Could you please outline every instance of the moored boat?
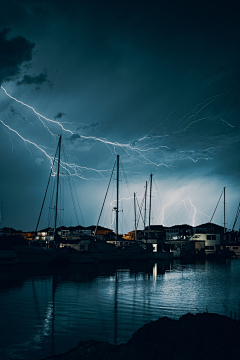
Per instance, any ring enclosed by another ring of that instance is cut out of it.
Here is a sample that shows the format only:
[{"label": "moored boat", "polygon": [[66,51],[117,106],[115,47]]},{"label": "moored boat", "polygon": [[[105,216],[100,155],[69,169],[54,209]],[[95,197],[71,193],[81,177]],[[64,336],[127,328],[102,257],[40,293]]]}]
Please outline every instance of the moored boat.
[{"label": "moored boat", "polygon": [[87,253],[79,251],[71,247],[68,247],[67,250],[67,259],[68,263],[86,264],[90,264],[96,262],[96,261],[92,256],[90,253]]},{"label": "moored boat", "polygon": [[232,257],[239,258],[240,258],[240,244],[238,243],[232,243],[225,245],[226,249],[227,249],[232,253]]},{"label": "moored boat", "polygon": [[116,247],[115,245],[110,243],[97,241],[92,243],[88,245],[88,251],[91,255],[94,260],[97,261],[102,262],[102,261],[106,262],[117,261],[126,261],[128,257],[128,253],[126,249]]},{"label": "moored boat", "polygon": [[152,249],[148,246],[144,245],[144,248],[141,244],[137,243],[131,243],[133,244],[129,244],[129,248],[127,249],[128,255],[128,260],[131,261],[148,261],[151,257],[152,253]]},{"label": "moored boat", "polygon": [[19,260],[17,256],[15,251],[13,250],[0,250],[0,265],[4,265],[15,264],[19,263]]},{"label": "moored boat", "polygon": [[29,245],[15,245],[14,244],[13,249],[17,255],[18,258],[21,263],[30,264],[49,264],[54,261],[57,257],[58,255],[56,249],[52,248],[40,247]]}]

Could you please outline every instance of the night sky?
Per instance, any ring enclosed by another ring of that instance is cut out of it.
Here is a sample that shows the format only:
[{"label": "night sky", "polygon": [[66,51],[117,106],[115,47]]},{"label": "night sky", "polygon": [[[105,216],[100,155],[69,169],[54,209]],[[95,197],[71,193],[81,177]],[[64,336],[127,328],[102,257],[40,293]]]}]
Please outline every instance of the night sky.
[{"label": "night sky", "polygon": [[[26,231],[35,229],[51,167],[49,156],[54,156],[60,133],[68,163],[77,164],[78,168],[69,168],[78,197],[81,210],[77,219],[73,208],[71,190],[65,190],[65,199],[61,215],[64,226],[81,224],[87,226],[97,222],[116,155],[120,155],[121,169],[125,169],[120,181],[121,197],[130,198],[135,191],[141,204],[145,183],[153,172],[152,223],[168,226],[185,223],[195,225],[210,221],[222,190],[226,186],[226,215],[227,227],[232,228],[240,198],[240,75],[239,10],[237,2],[229,1],[110,1],[68,1],[56,0],[26,1],[2,0],[0,16],[0,132],[0,177],[1,227],[7,226]],[[121,201],[120,232],[131,231],[134,225],[133,199]],[[99,224],[108,227],[114,224],[111,200],[115,197],[113,190],[105,204],[107,208]],[[212,221],[223,226],[223,198]],[[48,204],[39,228],[48,226]],[[32,107],[25,106],[13,98]]]}]

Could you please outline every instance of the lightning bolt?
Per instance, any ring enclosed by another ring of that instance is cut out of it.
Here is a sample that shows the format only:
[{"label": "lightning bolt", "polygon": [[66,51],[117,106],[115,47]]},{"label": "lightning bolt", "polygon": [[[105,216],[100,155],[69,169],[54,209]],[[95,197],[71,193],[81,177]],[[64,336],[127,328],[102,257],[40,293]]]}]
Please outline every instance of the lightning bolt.
[{"label": "lightning bolt", "polygon": [[[230,90],[221,94],[215,95],[207,99],[201,103],[198,104],[195,108],[195,113],[190,115],[184,123],[185,124],[192,118],[198,116],[201,111],[213,102],[220,97],[229,93],[233,90],[231,88]],[[203,118],[201,119],[195,120],[190,123],[184,130],[185,130],[194,123],[204,119],[206,119],[207,118]],[[181,123],[183,119],[187,117],[188,113],[189,114],[191,113],[189,112],[180,119],[179,123]],[[197,108],[198,108],[200,109],[197,110]]]},{"label": "lightning bolt", "polygon": [[194,159],[190,157],[189,158],[189,159],[196,163],[197,162],[200,160],[213,160],[213,158],[209,158],[205,157],[207,158],[202,157],[200,158]]},{"label": "lightning bolt", "polygon": [[[197,213],[199,213],[207,217],[210,217],[197,209],[195,205],[192,202],[190,195],[188,195],[187,199],[182,200],[190,218],[192,221],[192,226],[195,226],[196,222],[196,217]],[[190,205],[190,209],[189,210],[185,202],[189,202]]]},{"label": "lightning bolt", "polygon": [[159,220],[161,216],[161,220],[160,223],[163,224],[165,215],[165,211],[166,207],[170,205],[174,200],[174,198],[172,198],[169,203],[167,203],[163,206],[160,214],[158,218]]},{"label": "lightning bolt", "polygon": [[9,94],[6,89],[2,86],[1,87],[7,96],[18,103],[19,103],[24,106],[30,109],[36,114],[38,118],[47,130],[49,131],[51,135],[53,135],[49,129],[44,123],[42,119],[43,119],[52,124],[60,126],[63,131],[71,133],[73,136],[73,132],[69,130],[64,128],[61,122],[55,121],[46,117],[42,115],[38,112],[31,106],[17,99]]},{"label": "lightning bolt", "polygon": [[[169,168],[173,166],[168,164],[162,163],[156,163],[141,154],[151,152],[158,151],[164,148],[169,150],[169,147],[160,145],[155,147],[148,147],[148,144],[145,144],[141,147],[131,145],[131,142],[127,143],[117,142],[113,142],[105,138],[85,135],[80,133],[80,138],[87,140],[92,140],[104,144],[111,150],[110,147],[112,147],[115,154],[116,154],[116,148],[121,148],[129,157],[133,153],[140,155],[143,159],[143,164],[150,164],[154,165],[158,167],[163,166]],[[72,124],[69,122],[62,122],[55,120],[53,120],[41,114],[37,111],[31,106],[21,101],[9,94],[5,88],[2,85],[1,88],[9,98],[33,111],[34,113],[45,128],[52,136],[57,136],[57,134],[53,134],[49,127],[48,127],[46,123],[52,126],[59,126],[63,132],[66,132],[73,135],[79,132],[74,132],[64,126],[63,124]],[[16,131],[14,131],[23,141],[26,140]],[[35,143],[28,141],[33,145]],[[142,137],[139,141],[143,141]],[[14,130],[9,127],[9,130]],[[35,144],[37,148],[38,146]],[[135,141],[138,142],[139,140]]]},{"label": "lightning bolt", "polygon": [[221,121],[225,123],[230,127],[234,128],[234,126],[227,122],[227,121],[222,119],[221,117],[220,119]]},{"label": "lightning bolt", "polygon": [[175,204],[172,212],[174,211],[175,213],[174,218],[180,210],[182,205],[184,206],[191,221],[193,227],[196,223],[196,218],[197,214],[201,214],[204,216],[209,218],[209,216],[202,212],[198,210],[196,206],[194,205],[190,196],[189,194],[188,197],[184,199],[178,200],[178,195],[177,195],[173,197],[172,196],[171,200],[163,205],[160,214],[158,217],[159,220],[161,217],[161,222],[159,223],[163,224],[165,215],[165,212],[166,208],[172,204]]},{"label": "lightning bolt", "polygon": [[[113,229],[114,222],[116,217],[115,213],[117,212],[113,211],[112,221],[110,225],[110,229]],[[113,208],[112,210],[114,210]]]},{"label": "lightning bolt", "polygon": [[[189,216],[192,220],[192,226],[195,226],[195,219],[197,211],[196,207],[193,205],[191,199],[189,195],[188,194],[188,198],[184,200],[182,200],[187,211]],[[190,211],[188,208],[186,204],[187,201],[189,201],[190,205]],[[193,215],[191,211],[191,210],[193,207]]]},{"label": "lightning bolt", "polygon": [[0,121],[6,128],[12,132],[14,132],[17,136],[21,138],[25,144],[25,145],[27,149],[30,153],[32,155],[31,151],[30,150],[27,145],[27,144],[32,145],[42,152],[43,152],[46,157],[50,160],[50,161],[52,165],[52,162],[53,158],[47,154],[47,152],[39,145],[27,139],[26,139],[15,130],[10,127],[10,126],[6,124],[0,119]]},{"label": "lightning bolt", "polygon": [[[154,130],[165,122],[178,109],[179,105],[165,117],[165,119],[156,127],[151,130],[148,134],[141,137],[133,142],[123,142],[119,141],[115,142],[106,138],[93,136],[69,129],[65,124],[72,125],[74,124],[70,122],[62,122],[55,120],[53,120],[39,113],[34,107],[29,105],[13,96],[2,86],[1,87],[7,97],[32,111],[36,116],[46,130],[52,136],[58,136],[52,130],[53,126],[55,128],[59,127],[61,131],[71,135],[77,134],[81,140],[93,141],[104,145],[115,155],[120,148],[128,157],[131,157],[145,165],[152,165],[158,168],[160,167],[172,170],[174,167],[169,160],[168,163],[156,161],[152,156],[156,156],[155,152],[159,152],[162,150],[170,150],[169,146],[163,145],[152,146],[152,142],[168,137],[170,135],[164,135],[160,136],[151,134]],[[182,124],[186,126],[180,131],[185,131],[195,123],[202,121],[209,120],[209,116],[197,118],[203,110],[220,97],[231,91],[230,89],[228,92],[210,97],[195,107],[193,113],[190,112],[185,115],[178,121],[178,125],[182,127]],[[82,171],[88,171],[98,173],[102,179],[105,170],[99,170],[80,166],[76,164],[69,164],[65,163],[65,167],[70,171],[71,175],[78,176],[83,179],[90,179],[82,175]],[[16,134],[25,144],[30,152],[30,146],[33,146],[44,153],[45,156],[49,159],[51,158],[46,151],[43,151],[43,147],[23,137],[20,133],[9,126],[1,120],[1,123],[10,131]],[[193,162],[197,162],[200,160],[208,161],[213,159],[212,157],[204,156],[199,156],[195,159],[188,156],[187,158]],[[222,118],[221,121],[232,127],[234,127]],[[178,153],[185,153],[183,150]],[[149,140],[151,140],[151,144],[150,146]],[[203,152],[207,152],[206,148]],[[213,147],[210,149],[217,149]]]},{"label": "lightning bolt", "polygon": [[[100,177],[104,177],[104,173],[108,172],[108,170],[97,170],[93,168],[89,168],[85,167],[75,164],[67,163],[63,161],[62,160],[60,165],[62,169],[64,169],[67,173],[69,175],[78,177],[84,180],[97,180],[94,178],[90,179],[85,177],[80,174],[83,170],[88,171],[96,172],[102,176]],[[44,149],[45,147],[37,144],[23,137],[20,133],[13,129],[8,125],[6,124],[0,119],[0,122],[9,130],[17,135],[24,142],[25,146],[32,156],[32,153],[28,146],[28,145],[32,145],[33,146],[43,153],[48,159],[50,162],[52,166],[53,162],[53,157],[48,154]]]},{"label": "lightning bolt", "polygon": [[201,121],[211,118],[209,117],[205,117],[198,119],[191,122],[188,126],[183,129],[183,131],[187,130],[191,125],[200,121]]}]

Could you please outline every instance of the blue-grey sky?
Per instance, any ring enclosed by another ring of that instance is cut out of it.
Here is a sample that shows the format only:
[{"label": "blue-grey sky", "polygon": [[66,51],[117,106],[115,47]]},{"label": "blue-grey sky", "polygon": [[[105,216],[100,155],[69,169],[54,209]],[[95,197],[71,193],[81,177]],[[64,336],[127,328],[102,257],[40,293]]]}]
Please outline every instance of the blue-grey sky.
[{"label": "blue-grey sky", "polygon": [[[0,200],[2,204],[1,227],[8,226],[24,230],[33,230],[36,225],[51,167],[50,161],[43,151],[50,156],[54,155],[58,140],[57,135],[62,134],[64,148],[69,163],[81,166],[71,170],[82,214],[76,218],[71,193],[67,188],[68,181],[65,176],[66,187],[62,213],[62,222],[66,225],[91,225],[97,222],[113,165],[118,153],[125,173],[121,179],[121,198],[130,198],[136,192],[140,204],[150,172],[154,175],[151,223],[169,225],[184,223],[195,225],[210,220],[224,185],[226,189],[226,207],[227,227],[232,227],[240,197],[240,173],[239,143],[240,139],[239,100],[240,95],[239,48],[239,5],[235,2],[200,1],[98,1],[6,1],[2,0],[0,19],[0,136]],[[122,200],[120,214],[120,232],[130,231],[134,223],[133,200]],[[114,225],[112,206],[111,202],[115,196],[113,191],[106,202],[108,209],[99,224],[109,227]],[[221,200],[213,221],[223,226],[223,204]],[[48,226],[47,215],[44,215],[40,227]],[[32,108],[27,107],[16,100],[23,102]],[[44,213],[48,212],[48,204]]]}]

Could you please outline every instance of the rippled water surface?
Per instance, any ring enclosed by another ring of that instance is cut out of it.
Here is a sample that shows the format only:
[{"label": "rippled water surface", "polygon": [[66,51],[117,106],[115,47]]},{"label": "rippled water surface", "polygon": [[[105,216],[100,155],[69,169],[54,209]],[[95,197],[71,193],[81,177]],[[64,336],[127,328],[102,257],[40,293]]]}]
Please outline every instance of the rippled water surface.
[{"label": "rippled water surface", "polygon": [[27,266],[7,267],[1,267],[0,280],[0,307],[1,311],[0,330],[0,359],[21,359],[34,360],[66,351],[77,345],[79,340],[94,339],[118,344],[127,341],[136,330],[144,324],[163,316],[177,319],[185,313],[212,312],[239,318],[240,314],[240,258],[221,262],[208,261],[190,264],[184,264],[177,261],[170,263],[141,264],[113,265],[102,264],[84,266],[62,267],[31,267]]}]

